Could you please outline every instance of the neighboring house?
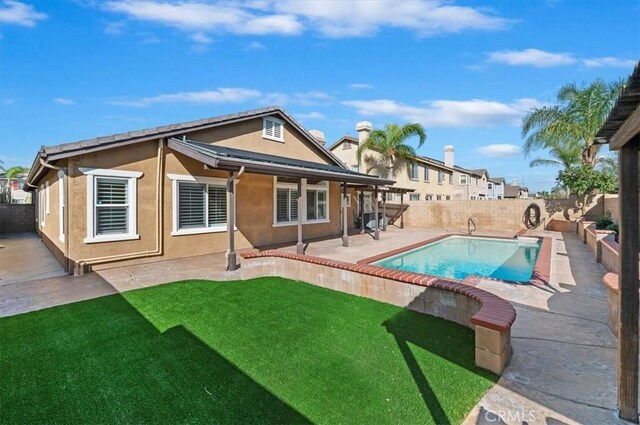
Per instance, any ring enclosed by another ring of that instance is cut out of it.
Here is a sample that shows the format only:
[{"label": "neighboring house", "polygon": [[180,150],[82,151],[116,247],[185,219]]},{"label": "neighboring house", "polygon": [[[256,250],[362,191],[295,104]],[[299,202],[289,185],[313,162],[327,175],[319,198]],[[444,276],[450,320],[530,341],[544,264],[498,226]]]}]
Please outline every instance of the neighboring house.
[{"label": "neighboring house", "polygon": [[528,188],[517,185],[515,182],[512,184],[506,184],[504,191],[504,199],[529,199]]},{"label": "neighboring house", "polygon": [[[453,169],[445,166],[443,162],[428,157],[417,156],[413,165],[409,170],[401,170],[394,178],[396,182],[394,187],[414,190],[402,199],[410,203],[434,201],[439,200],[450,200],[453,186]],[[358,162],[357,151],[360,143],[367,139],[372,129],[371,123],[366,121],[357,123],[356,128],[359,137],[345,135],[338,140],[329,148],[332,153],[340,159],[347,168],[353,171],[367,172],[362,163]],[[387,193],[387,202],[400,202],[400,194],[394,193]],[[365,152],[363,158],[367,155],[376,153]]]},{"label": "neighboring house", "polygon": [[27,175],[25,174],[14,177],[10,179],[7,178],[5,173],[0,173],[0,189],[3,190],[9,189],[11,196],[11,203],[20,204],[31,203],[31,194],[23,190]]},{"label": "neighboring house", "polygon": [[493,178],[490,178],[487,184],[487,199],[494,199],[499,200],[504,198],[505,180],[501,177],[497,177]]},{"label": "neighboring house", "polygon": [[489,179],[489,175],[487,169],[480,169],[474,170],[468,169],[455,165],[454,158],[454,147],[448,144],[444,149],[444,162],[445,166],[450,167],[454,170],[453,175],[453,182],[452,199],[459,200],[472,200],[487,199],[488,190],[487,185]]},{"label": "neighboring house", "polygon": [[38,231],[43,241],[67,269],[80,272],[115,262],[136,263],[222,252],[227,251],[228,267],[235,268],[235,249],[269,246],[295,242],[302,248],[302,239],[335,236],[343,231],[342,217],[351,217],[350,202],[341,200],[347,184],[378,186],[394,182],[351,171],[288,114],[277,106],[261,109],[42,148],[37,154],[25,185],[27,190],[36,190]]}]

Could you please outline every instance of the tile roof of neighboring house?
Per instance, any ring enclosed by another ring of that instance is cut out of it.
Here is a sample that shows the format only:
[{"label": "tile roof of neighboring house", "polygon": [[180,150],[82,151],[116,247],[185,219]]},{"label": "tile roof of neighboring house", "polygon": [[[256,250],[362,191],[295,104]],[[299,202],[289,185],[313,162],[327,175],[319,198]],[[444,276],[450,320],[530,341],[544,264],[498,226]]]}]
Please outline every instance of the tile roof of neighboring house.
[{"label": "tile roof of neighboring house", "polygon": [[471,169],[473,170],[469,170],[473,173],[480,176],[485,175],[486,175],[488,179],[489,175],[489,174],[487,169]]},{"label": "tile roof of neighboring house", "polygon": [[345,141],[349,141],[356,144],[359,144],[359,138],[348,134],[346,134],[339,139],[331,145],[331,146],[327,149],[332,150],[341,144]]},{"label": "tile roof of neighboring house", "polygon": [[504,197],[507,198],[518,198],[520,194],[520,186],[514,185],[505,185],[504,193]]},{"label": "tile roof of neighboring house", "polygon": [[527,187],[521,186],[523,187],[520,187],[521,190],[527,192],[529,191]]},{"label": "tile roof of neighboring house", "polygon": [[288,177],[312,177],[336,181],[375,185],[393,184],[394,181],[349,170],[338,166],[260,153],[199,142],[185,138],[170,138],[168,144],[169,148],[216,168],[227,169],[237,169],[243,166],[247,172],[258,173]]},{"label": "tile roof of neighboring house", "polygon": [[36,183],[42,170],[40,160],[52,161],[80,154],[88,153],[125,145],[164,137],[179,136],[191,131],[206,129],[276,114],[280,116],[302,134],[309,142],[329,159],[339,166],[344,167],[341,161],[332,153],[322,145],[297,121],[279,106],[271,106],[263,108],[223,115],[214,117],[122,133],[51,146],[46,146],[41,149],[35,159],[28,176],[28,182],[32,184]]},{"label": "tile roof of neighboring house", "polygon": [[505,179],[502,177],[495,177],[490,179],[492,182],[497,183],[503,184],[505,183]]}]

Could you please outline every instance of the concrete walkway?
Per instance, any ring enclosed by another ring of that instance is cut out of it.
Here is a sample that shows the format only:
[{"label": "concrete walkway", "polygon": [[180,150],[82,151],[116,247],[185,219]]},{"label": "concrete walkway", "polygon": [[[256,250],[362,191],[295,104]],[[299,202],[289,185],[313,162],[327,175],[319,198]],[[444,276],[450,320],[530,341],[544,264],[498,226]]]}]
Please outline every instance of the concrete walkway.
[{"label": "concrete walkway", "polygon": [[525,423],[532,424],[607,424],[628,423],[617,418],[616,399],[616,375],[617,341],[607,326],[607,293],[600,281],[606,270],[593,259],[593,254],[576,234],[555,233],[551,285],[546,288],[512,285],[486,280],[481,281],[478,287],[494,293],[510,301],[516,309],[518,315],[512,330],[513,358],[498,383],[486,394],[466,420],[465,424]]},{"label": "concrete walkway", "polygon": [[11,233],[7,234],[3,234],[0,240],[0,271],[0,286],[9,285],[14,283],[65,275],[64,269],[44,244],[43,244],[35,233]]}]

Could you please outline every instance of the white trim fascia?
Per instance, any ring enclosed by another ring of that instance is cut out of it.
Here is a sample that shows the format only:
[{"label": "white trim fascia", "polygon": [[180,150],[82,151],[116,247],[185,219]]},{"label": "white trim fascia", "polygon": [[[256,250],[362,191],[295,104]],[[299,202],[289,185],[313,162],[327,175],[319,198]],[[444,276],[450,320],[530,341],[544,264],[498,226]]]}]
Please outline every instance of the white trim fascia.
[{"label": "white trim fascia", "polygon": [[105,236],[105,235],[93,237],[88,237],[84,239],[84,243],[86,244],[106,242],[122,241],[135,240],[141,237],[137,234],[121,234],[123,235],[117,234],[119,235],[111,235]]},{"label": "white trim fascia", "polygon": [[167,173],[167,178],[174,181],[196,182],[201,183],[219,185],[226,187],[226,179],[218,177],[198,176],[177,174]]},{"label": "white trim fascia", "polygon": [[78,167],[78,169],[82,174],[87,175],[106,177],[134,178],[139,178],[143,176],[143,172],[132,171],[120,170],[106,169],[102,169],[83,167]]}]

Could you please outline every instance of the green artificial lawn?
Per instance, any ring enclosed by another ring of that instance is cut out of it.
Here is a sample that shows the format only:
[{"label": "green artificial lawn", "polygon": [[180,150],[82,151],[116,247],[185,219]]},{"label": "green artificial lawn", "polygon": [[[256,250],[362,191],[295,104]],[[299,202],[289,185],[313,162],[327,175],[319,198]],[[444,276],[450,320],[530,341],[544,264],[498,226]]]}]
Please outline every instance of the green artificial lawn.
[{"label": "green artificial lawn", "polygon": [[492,386],[498,377],[474,366],[474,334],[469,328],[394,306],[280,278],[261,278],[256,280],[228,282],[192,281],[178,282],[0,319],[0,423],[239,423],[413,424],[461,422],[480,397]]}]

